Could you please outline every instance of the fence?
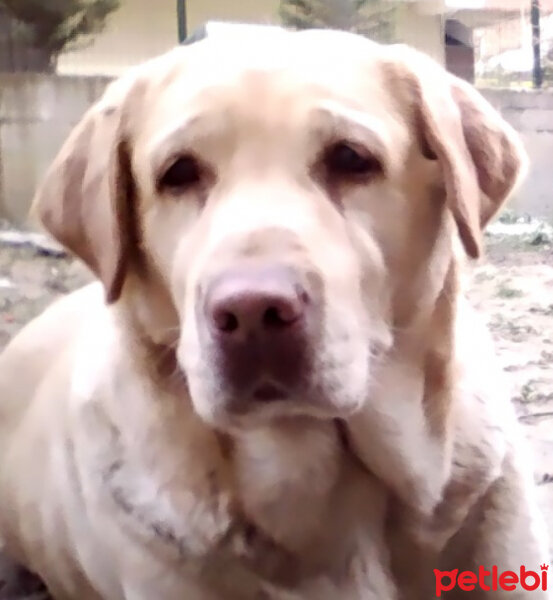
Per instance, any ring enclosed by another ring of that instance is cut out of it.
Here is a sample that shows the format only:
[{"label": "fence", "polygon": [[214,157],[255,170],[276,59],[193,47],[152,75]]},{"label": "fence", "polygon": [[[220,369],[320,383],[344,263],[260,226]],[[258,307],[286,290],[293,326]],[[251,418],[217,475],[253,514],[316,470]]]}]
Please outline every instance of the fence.
[{"label": "fence", "polygon": [[101,93],[109,79],[104,77],[89,77],[46,75],[26,73],[13,74],[0,74],[0,215],[21,224],[25,222],[35,188],[69,132],[85,111]]},{"label": "fence", "polygon": [[[35,187],[69,131],[89,105],[99,96],[109,80],[105,77],[94,77],[23,74],[0,74],[0,214],[24,224]],[[553,91],[488,90],[482,92],[521,133],[532,160],[531,172],[521,190],[513,200],[513,206],[518,210],[553,220],[553,198],[551,182],[551,157],[553,153]]]},{"label": "fence", "polygon": [[500,112],[509,123],[520,133],[530,158],[530,171],[521,188],[511,200],[511,207],[517,211],[546,219],[553,223],[553,190],[551,170],[551,158],[553,154],[553,89],[537,91],[515,90],[483,89],[482,93]]},{"label": "fence", "polygon": [[[553,87],[553,1],[541,0],[545,9],[540,12],[538,22],[535,9],[533,17],[531,0],[527,0],[513,11],[496,13],[494,23],[473,27],[473,38],[475,73],[475,81],[477,85],[490,87],[531,88],[537,83],[543,87]],[[471,24],[470,16],[466,21]],[[490,13],[483,13],[485,18]],[[534,81],[539,77],[539,82]],[[539,56],[539,62],[535,61]]]}]

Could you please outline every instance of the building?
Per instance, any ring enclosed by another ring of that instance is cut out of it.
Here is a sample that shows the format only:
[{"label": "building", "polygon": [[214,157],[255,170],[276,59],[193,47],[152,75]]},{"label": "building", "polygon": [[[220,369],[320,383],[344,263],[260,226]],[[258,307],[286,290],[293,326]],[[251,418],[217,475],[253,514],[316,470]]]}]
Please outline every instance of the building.
[{"label": "building", "polygon": [[[128,67],[170,49],[210,20],[279,25],[279,0],[159,0],[154,4],[149,0],[121,0],[121,7],[109,16],[104,30],[89,40],[79,40],[80,46],[77,50],[63,54],[58,60],[58,73],[74,75],[118,75]],[[473,82],[476,63],[483,64],[496,54],[525,47],[523,57],[531,53],[531,37],[529,17],[530,0],[379,0],[383,4],[393,7],[395,38],[427,52],[453,72]],[[0,70],[17,70],[18,57],[31,70],[40,70],[40,65],[32,54],[33,48],[21,48],[14,54],[9,35],[10,20],[0,6]],[[553,0],[540,0],[543,14],[553,13]]]},{"label": "building", "polygon": [[150,0],[121,0],[121,8],[111,15],[103,32],[96,36],[91,44],[77,51],[61,56],[58,65],[58,72],[65,74],[95,74],[118,75],[129,66],[162,53],[178,44],[183,32],[179,32],[179,9],[183,18],[187,35],[206,22],[212,20],[223,20],[258,23],[277,23],[279,0],[158,0],[154,3]]},{"label": "building", "polygon": [[[129,66],[166,51],[179,42],[179,8],[186,33],[190,34],[209,20],[272,24],[279,24],[278,13],[280,0],[159,0],[154,4],[149,0],[122,0],[121,8],[109,17],[104,31],[96,36],[90,43],[79,50],[62,55],[58,64],[58,71],[62,74],[94,74],[117,75]],[[440,61],[444,61],[442,16],[439,10],[428,10],[426,5],[436,4],[427,0],[405,0],[396,25],[398,37],[403,41],[414,45],[428,52]]]}]

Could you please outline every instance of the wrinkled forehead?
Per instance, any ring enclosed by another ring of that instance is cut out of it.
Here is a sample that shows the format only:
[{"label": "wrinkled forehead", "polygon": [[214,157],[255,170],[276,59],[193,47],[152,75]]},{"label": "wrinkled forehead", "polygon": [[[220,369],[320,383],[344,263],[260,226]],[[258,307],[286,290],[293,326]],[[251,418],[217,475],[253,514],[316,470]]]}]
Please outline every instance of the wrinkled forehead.
[{"label": "wrinkled forehead", "polygon": [[384,75],[379,47],[364,41],[343,44],[343,38],[331,44],[332,38],[285,33],[270,40],[245,40],[243,44],[235,40],[205,40],[187,48],[179,49],[149,94],[147,116],[141,127],[145,136],[161,139],[180,126],[192,135],[194,130],[220,132],[233,126],[250,129],[264,135],[270,131],[285,133],[307,123],[338,116],[338,120],[357,119],[371,121],[374,127],[385,127],[393,112],[391,91]]}]

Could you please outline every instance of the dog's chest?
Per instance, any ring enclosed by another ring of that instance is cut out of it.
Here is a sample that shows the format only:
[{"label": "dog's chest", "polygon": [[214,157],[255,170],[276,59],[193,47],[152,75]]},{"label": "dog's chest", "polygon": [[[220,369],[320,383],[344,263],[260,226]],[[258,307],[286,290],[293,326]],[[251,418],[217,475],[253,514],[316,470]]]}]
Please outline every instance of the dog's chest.
[{"label": "dog's chest", "polygon": [[[233,439],[229,456],[225,459],[214,450],[213,436],[196,431],[186,436],[189,446],[182,456],[175,458],[175,445],[157,449],[155,469],[145,467],[145,457],[134,456],[137,460],[126,460],[114,444],[110,465],[104,468],[103,484],[111,500],[116,503],[121,523],[139,533],[158,555],[186,563],[213,565],[223,561],[228,572],[230,563],[234,563],[239,572],[242,568],[277,582],[303,577],[304,572],[325,561],[328,547],[328,516],[343,461],[343,452],[333,425],[295,423],[247,432]],[[167,441],[172,437],[171,431],[165,430],[154,439]]]},{"label": "dog's chest", "polygon": [[340,475],[342,451],[334,428],[329,424],[295,423],[248,432],[236,439],[233,456],[238,494],[244,513],[277,542],[290,550],[301,551],[315,543],[320,543],[321,524],[329,510],[330,497]]}]

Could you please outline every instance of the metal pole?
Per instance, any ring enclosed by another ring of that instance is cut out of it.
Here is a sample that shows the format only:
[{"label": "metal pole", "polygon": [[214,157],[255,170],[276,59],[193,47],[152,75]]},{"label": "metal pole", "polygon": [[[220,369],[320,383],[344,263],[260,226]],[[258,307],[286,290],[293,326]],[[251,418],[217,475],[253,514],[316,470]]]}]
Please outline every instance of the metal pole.
[{"label": "metal pole", "polygon": [[541,66],[541,56],[540,47],[541,43],[540,22],[540,0],[531,0],[531,15],[532,35],[533,57],[533,88],[540,88],[543,80],[543,74]]},{"label": "metal pole", "polygon": [[185,0],[177,0],[177,8],[178,30],[178,37],[179,43],[183,43],[187,36],[186,15],[186,11]]}]

